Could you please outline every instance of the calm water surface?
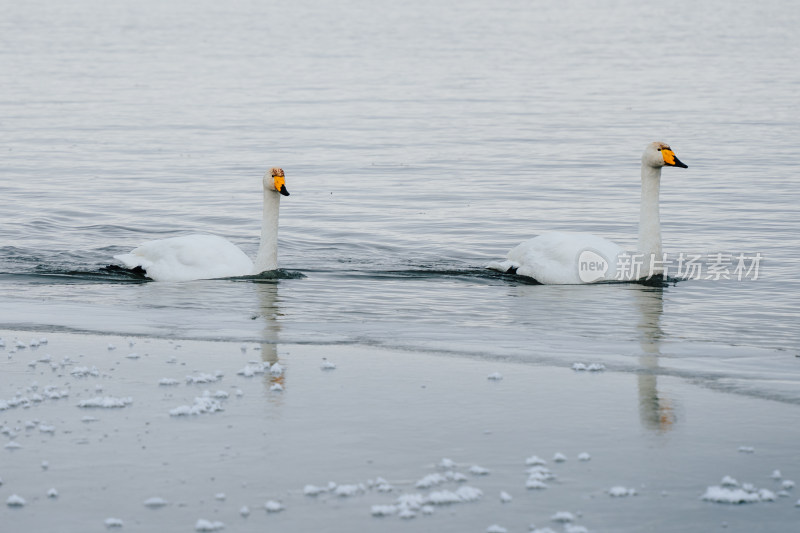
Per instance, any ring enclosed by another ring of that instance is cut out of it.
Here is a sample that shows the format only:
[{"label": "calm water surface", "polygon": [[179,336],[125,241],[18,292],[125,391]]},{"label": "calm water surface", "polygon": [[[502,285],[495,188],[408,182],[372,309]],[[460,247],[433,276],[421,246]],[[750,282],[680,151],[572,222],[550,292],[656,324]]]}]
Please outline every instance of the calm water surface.
[{"label": "calm water surface", "polygon": [[[800,136],[799,10],[778,1],[645,4],[628,0],[600,8],[595,2],[342,2],[325,7],[316,2],[141,2],[121,4],[85,0],[66,4],[38,1],[6,4],[0,23],[0,199],[0,328],[83,331],[185,338],[280,342],[353,342],[563,365],[588,360],[641,372],[643,354],[661,354],[660,371],[700,377],[734,390],[800,402],[797,316],[800,237],[797,141]],[[758,280],[690,280],[663,288],[622,285],[577,287],[538,286],[482,269],[520,241],[547,230],[592,231],[633,248],[638,230],[639,156],[646,142],[667,140],[690,169],[666,169],[661,185],[664,249],[671,254],[762,253]],[[262,280],[145,283],[101,271],[114,256],[146,240],[203,231],[227,237],[253,256],[259,241],[261,175],[273,164],[284,167],[291,196],[281,202],[280,261],[284,270],[305,275]],[[769,378],[794,384],[778,393]]]}]

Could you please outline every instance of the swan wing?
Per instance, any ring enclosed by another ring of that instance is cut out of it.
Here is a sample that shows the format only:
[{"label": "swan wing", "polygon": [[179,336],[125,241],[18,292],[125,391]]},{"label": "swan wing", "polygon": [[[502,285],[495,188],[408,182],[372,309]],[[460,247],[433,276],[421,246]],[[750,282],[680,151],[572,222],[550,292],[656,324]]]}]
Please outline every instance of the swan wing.
[{"label": "swan wing", "polygon": [[592,281],[615,280],[617,257],[624,251],[620,246],[606,239],[593,234],[566,232],[549,232],[523,242],[508,252],[507,260],[490,264],[489,268],[506,271],[510,268],[515,268],[518,275],[530,277],[544,284],[581,284],[587,282],[581,279],[579,266],[581,254],[588,250],[602,257],[608,264],[608,269]]},{"label": "swan wing", "polygon": [[151,279],[158,281],[184,281],[202,279],[210,279],[248,275],[253,273],[254,265],[248,256],[239,248],[224,238],[212,235],[203,235],[197,234],[150,241],[143,244],[128,253],[113,256],[129,268],[141,267]]}]

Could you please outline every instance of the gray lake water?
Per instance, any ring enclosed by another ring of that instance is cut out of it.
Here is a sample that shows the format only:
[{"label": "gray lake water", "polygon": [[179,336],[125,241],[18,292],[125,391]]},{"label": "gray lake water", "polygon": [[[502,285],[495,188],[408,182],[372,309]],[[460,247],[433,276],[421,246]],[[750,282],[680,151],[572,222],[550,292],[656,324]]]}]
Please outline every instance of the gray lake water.
[{"label": "gray lake water", "polygon": [[[312,343],[354,343],[558,365],[597,361],[620,371],[673,373],[734,392],[800,403],[797,314],[800,235],[797,140],[800,136],[800,9],[781,1],[641,3],[481,1],[451,2],[154,2],[116,3],[84,0],[77,2],[5,2],[0,23],[0,328],[144,335],[169,338]],[[668,141],[689,169],[665,169],[661,194],[663,246],[670,255],[699,254],[706,268],[715,254],[762,254],[757,279],[691,279],[661,288],[636,285],[540,286],[483,269],[522,240],[548,230],[594,231],[627,247],[635,246],[638,218],[640,153],[652,140]],[[261,207],[260,178],[271,165],[284,167],[291,196],[281,202],[280,279],[151,283],[104,271],[114,256],[150,239],[200,232],[224,235],[253,256],[258,246]]]}]

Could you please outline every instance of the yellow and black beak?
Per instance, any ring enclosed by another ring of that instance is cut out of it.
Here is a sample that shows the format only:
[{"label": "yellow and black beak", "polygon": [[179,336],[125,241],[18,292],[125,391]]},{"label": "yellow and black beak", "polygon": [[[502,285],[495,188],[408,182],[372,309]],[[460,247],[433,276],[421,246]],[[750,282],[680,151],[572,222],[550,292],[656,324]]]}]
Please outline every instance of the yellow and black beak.
[{"label": "yellow and black beak", "polygon": [[666,165],[671,166],[683,168],[688,168],[688,166],[679,160],[671,149],[665,149],[667,148],[661,150],[662,156]]},{"label": "yellow and black beak", "polygon": [[285,196],[289,196],[289,193],[285,185],[285,180],[284,176],[274,176],[274,187],[280,194]]}]

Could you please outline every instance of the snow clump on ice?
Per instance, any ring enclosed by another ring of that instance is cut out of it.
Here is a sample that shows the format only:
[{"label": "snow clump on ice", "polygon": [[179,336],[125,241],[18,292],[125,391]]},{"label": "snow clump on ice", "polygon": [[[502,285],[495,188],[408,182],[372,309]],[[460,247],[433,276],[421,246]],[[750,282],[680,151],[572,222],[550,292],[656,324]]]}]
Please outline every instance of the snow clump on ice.
[{"label": "snow clump on ice", "polygon": [[195,525],[195,530],[199,532],[209,532],[218,531],[225,528],[225,524],[221,522],[217,521],[211,521],[204,519],[198,519]]},{"label": "snow clump on ice", "polygon": [[102,398],[100,396],[84,400],[78,403],[78,407],[87,408],[123,408],[131,404],[132,404],[132,397],[127,397],[119,398],[107,396]]},{"label": "snow clump on ice", "polygon": [[614,486],[608,490],[609,496],[614,497],[622,497],[635,496],[638,492],[632,488],[628,488],[621,486]]},{"label": "snow clump on ice", "polygon": [[199,397],[195,397],[193,405],[189,406],[185,405],[177,407],[169,411],[170,416],[186,416],[212,413],[224,410],[220,401],[211,397],[210,391],[204,391],[203,396]]}]

